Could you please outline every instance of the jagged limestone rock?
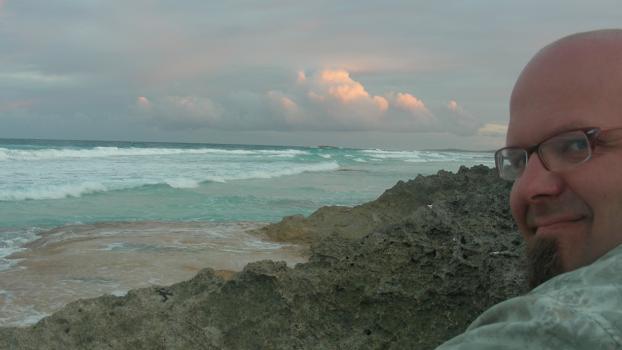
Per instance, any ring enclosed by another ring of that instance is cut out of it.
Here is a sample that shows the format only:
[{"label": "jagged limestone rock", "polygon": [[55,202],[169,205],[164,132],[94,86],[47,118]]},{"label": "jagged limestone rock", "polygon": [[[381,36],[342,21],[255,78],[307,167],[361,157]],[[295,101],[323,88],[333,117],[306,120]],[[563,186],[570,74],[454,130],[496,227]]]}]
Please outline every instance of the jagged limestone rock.
[{"label": "jagged limestone rock", "polygon": [[509,185],[499,180],[491,169],[482,166],[469,169],[463,168],[456,174],[444,172],[399,183],[374,201],[354,208],[326,207],[306,218],[294,217],[268,227],[263,233],[274,238],[310,243],[310,261],[290,269],[282,262],[263,261],[251,264],[227,281],[210,269],[203,270],[191,280],[166,287],[157,287],[135,290],[122,297],[107,296],[75,302],[29,328],[0,328],[0,349],[384,349],[430,349],[462,331],[482,311],[493,304],[524,292],[522,242],[510,218],[508,204]]}]

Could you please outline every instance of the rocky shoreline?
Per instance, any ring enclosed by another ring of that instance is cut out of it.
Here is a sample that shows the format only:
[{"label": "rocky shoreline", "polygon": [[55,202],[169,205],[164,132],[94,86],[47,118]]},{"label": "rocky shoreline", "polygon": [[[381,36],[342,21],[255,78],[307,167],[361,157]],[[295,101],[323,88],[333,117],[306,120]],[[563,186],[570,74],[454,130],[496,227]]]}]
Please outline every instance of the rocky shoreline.
[{"label": "rocky shoreline", "polygon": [[0,349],[387,349],[431,349],[460,332],[482,311],[491,305],[525,291],[522,242],[511,219],[507,202],[510,184],[498,179],[493,170],[483,166],[470,168],[462,168],[455,174],[444,171],[397,184],[374,201],[355,207],[323,207],[307,218],[300,216],[289,217],[256,232],[274,240],[309,244],[310,260],[291,269],[281,262],[264,261],[248,264],[243,271],[226,277],[209,268],[203,270],[190,280],[165,287],[151,287],[131,291],[124,297],[107,296],[74,302],[29,328],[0,328]]}]

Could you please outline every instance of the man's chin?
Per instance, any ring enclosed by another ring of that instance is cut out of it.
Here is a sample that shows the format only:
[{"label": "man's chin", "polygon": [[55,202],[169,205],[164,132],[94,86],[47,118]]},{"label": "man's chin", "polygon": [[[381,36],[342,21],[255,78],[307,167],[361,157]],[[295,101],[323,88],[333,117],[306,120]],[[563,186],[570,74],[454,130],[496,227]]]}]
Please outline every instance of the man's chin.
[{"label": "man's chin", "polygon": [[563,266],[559,252],[557,240],[552,238],[546,238],[534,237],[527,245],[527,272],[529,287],[531,289],[535,288],[541,284],[558,275],[564,272]]}]

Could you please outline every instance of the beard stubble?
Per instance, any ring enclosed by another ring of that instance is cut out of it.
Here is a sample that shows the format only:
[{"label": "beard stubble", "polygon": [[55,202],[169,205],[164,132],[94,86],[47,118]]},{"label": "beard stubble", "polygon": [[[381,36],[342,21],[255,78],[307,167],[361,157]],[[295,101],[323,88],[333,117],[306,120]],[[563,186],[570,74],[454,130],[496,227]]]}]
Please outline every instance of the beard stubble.
[{"label": "beard stubble", "polygon": [[527,245],[527,269],[528,285],[530,290],[535,288],[541,284],[558,275],[564,272],[562,264],[557,241],[555,239],[547,238],[534,238],[534,240]]}]

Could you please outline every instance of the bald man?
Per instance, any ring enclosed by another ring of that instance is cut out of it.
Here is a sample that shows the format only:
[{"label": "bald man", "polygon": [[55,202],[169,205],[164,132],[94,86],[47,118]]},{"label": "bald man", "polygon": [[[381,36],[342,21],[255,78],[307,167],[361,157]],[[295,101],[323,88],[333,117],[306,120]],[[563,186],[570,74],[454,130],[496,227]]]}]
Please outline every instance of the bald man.
[{"label": "bald man", "polygon": [[510,119],[505,147],[494,154],[500,177],[513,182],[510,198],[512,213],[527,246],[531,292],[496,305],[485,312],[473,322],[466,332],[440,346],[441,350],[456,349],[622,349],[622,209],[622,30],[602,30],[572,35],[561,39],[541,50],[526,66],[515,85],[510,101]]}]

